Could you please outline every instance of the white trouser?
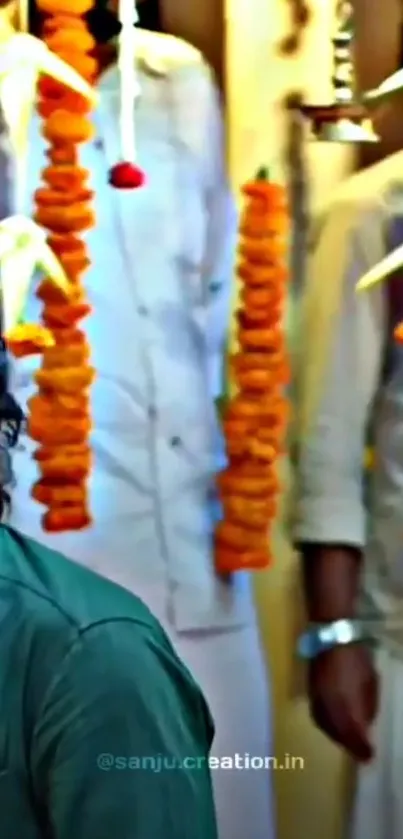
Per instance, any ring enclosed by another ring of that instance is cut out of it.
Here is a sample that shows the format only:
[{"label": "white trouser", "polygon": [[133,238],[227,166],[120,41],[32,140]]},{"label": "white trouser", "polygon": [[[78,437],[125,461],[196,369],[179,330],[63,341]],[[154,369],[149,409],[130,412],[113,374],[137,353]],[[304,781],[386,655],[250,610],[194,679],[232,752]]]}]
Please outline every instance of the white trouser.
[{"label": "white trouser", "polygon": [[403,839],[403,657],[383,648],[378,652],[377,663],[381,683],[380,710],[373,732],[373,739],[376,750],[376,757],[373,763],[358,770],[357,787],[351,823],[347,834],[349,839]]},{"label": "white trouser", "polygon": [[[270,703],[267,686],[267,679],[257,631],[254,626],[229,632],[196,633],[192,637],[184,635],[174,635],[173,642],[179,654],[187,664],[202,688],[209,704],[215,721],[216,733],[212,754],[218,757],[238,755],[263,756],[272,754]],[[212,770],[219,827],[219,839],[274,839],[274,816],[270,773],[264,769],[222,769]]]},{"label": "white trouser", "polygon": [[[273,755],[271,724],[271,705],[267,673],[257,625],[251,620],[250,625],[230,631],[204,631],[178,634],[167,620],[164,591],[154,588],[141,587],[136,592],[160,620],[179,655],[186,664],[203,690],[215,722],[215,736],[212,753],[217,758],[249,755],[259,757]],[[275,839],[275,820],[271,784],[271,773],[266,769],[217,769],[212,770],[220,839]]]}]

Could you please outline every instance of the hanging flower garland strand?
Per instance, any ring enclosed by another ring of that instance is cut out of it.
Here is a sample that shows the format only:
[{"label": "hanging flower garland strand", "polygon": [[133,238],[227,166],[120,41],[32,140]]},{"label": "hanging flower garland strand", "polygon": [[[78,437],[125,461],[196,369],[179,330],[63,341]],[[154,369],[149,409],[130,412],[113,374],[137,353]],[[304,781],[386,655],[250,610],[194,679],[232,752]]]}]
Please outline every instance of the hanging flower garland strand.
[{"label": "hanging flower garland strand", "polygon": [[[91,312],[82,283],[83,275],[90,265],[88,251],[80,235],[94,225],[93,194],[88,185],[88,172],[79,165],[79,145],[90,140],[93,134],[93,126],[87,115],[91,107],[85,98],[45,76],[40,82],[38,111],[43,119],[42,134],[50,142],[47,154],[49,163],[42,173],[44,185],[35,192],[35,221],[49,231],[48,243],[58,258],[74,288],[74,295],[67,301],[45,277],[36,293],[43,304],[42,323],[53,335],[54,345],[44,350],[41,367],[35,377],[39,392],[29,401],[28,433],[40,445],[34,454],[41,476],[32,489],[32,497],[48,508],[43,517],[43,529],[54,532],[83,529],[91,524],[87,485],[92,460],[89,438],[91,426],[89,389],[96,373],[89,362],[90,349],[79,322]],[[93,6],[92,0],[38,0],[38,9],[47,15],[44,26],[44,39],[49,48],[90,82],[94,81],[97,68],[96,61],[90,54],[95,44],[83,17]]]},{"label": "hanging flower garland strand", "polygon": [[232,356],[231,363],[238,391],[225,410],[223,420],[228,459],[228,467],[218,475],[218,484],[224,515],[216,530],[215,561],[218,572],[227,573],[242,570],[258,570],[271,564],[270,545],[270,526],[276,516],[278,490],[278,459],[283,450],[288,407],[284,392],[289,376],[285,336],[283,327],[288,273],[285,260],[288,243],[289,219],[284,188],[269,181],[263,169],[252,182],[246,184],[243,189],[246,205],[241,219],[240,232],[238,276],[241,282],[240,307],[237,314],[239,351]]}]

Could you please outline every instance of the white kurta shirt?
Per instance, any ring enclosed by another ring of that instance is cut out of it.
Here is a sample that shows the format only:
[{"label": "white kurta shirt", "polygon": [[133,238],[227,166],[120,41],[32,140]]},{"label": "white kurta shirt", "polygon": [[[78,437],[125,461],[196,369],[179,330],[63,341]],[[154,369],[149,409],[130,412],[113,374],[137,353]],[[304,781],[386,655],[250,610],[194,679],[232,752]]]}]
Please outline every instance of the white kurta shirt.
[{"label": "white kurta shirt", "polygon": [[[224,172],[224,148],[220,111],[211,74],[199,55],[191,49],[192,57],[162,75],[141,73],[142,94],[136,113],[139,162],[147,174],[147,187],[134,191],[117,191],[108,186],[108,168],[119,160],[118,120],[119,92],[117,70],[108,71],[100,86],[101,102],[95,118],[97,138],[83,149],[82,164],[89,169],[95,194],[97,225],[88,237],[93,265],[84,279],[94,314],[85,322],[97,376],[93,391],[93,447],[95,460],[91,484],[92,528],[81,533],[47,536],[40,531],[41,508],[29,499],[29,485],[35,478],[35,466],[28,456],[34,445],[28,440],[15,458],[16,483],[11,524],[122,584],[152,603],[153,595],[165,598],[168,616],[178,631],[238,627],[251,619],[249,580],[242,574],[228,580],[219,579],[213,570],[212,537],[216,514],[214,472],[222,463],[222,448],[213,401],[218,391],[224,341],[230,314],[230,294],[236,238],[236,215]],[[30,194],[39,185],[44,146],[38,141],[38,125],[33,125]],[[34,389],[31,378],[32,364],[18,364],[16,394],[22,405]],[[38,301],[31,300],[29,316],[38,311]]]}]

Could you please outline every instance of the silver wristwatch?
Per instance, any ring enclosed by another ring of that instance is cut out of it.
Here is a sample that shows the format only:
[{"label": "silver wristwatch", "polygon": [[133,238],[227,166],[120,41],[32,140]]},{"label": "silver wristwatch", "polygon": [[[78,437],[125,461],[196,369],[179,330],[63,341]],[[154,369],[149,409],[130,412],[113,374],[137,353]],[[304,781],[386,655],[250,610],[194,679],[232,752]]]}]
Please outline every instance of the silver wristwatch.
[{"label": "silver wristwatch", "polygon": [[299,657],[305,660],[311,660],[323,653],[336,647],[369,640],[368,631],[365,631],[363,621],[356,619],[341,619],[325,624],[317,624],[313,625],[299,637],[297,644],[297,652]]}]

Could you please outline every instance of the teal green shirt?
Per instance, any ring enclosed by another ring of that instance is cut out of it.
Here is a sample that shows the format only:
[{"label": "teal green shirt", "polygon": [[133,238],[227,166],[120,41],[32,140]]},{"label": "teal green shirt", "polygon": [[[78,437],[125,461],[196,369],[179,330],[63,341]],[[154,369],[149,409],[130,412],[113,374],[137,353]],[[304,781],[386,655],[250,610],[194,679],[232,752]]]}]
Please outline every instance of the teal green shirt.
[{"label": "teal green shirt", "polygon": [[140,600],[117,586],[6,527],[0,527],[0,839],[217,839],[217,833],[208,760],[213,734],[211,718],[199,688],[176,655],[163,630]]}]

